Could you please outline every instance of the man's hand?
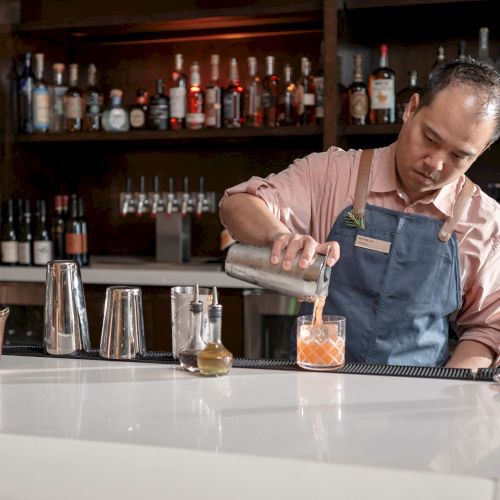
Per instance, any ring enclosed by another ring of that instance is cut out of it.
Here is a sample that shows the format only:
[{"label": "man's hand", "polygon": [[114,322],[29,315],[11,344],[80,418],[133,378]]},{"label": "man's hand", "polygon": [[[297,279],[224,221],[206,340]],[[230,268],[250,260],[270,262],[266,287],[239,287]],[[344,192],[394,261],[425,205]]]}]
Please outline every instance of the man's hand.
[{"label": "man's hand", "polygon": [[495,355],[492,349],[485,345],[479,342],[470,340],[463,340],[458,343],[454,352],[450,359],[446,365],[447,368],[467,368],[475,372],[480,368],[487,368],[491,366]]},{"label": "man's hand", "polygon": [[340,254],[340,249],[338,243],[334,241],[319,244],[315,239],[310,236],[287,233],[278,233],[273,240],[271,256],[272,264],[279,265],[282,251],[285,250],[285,252],[282,264],[283,269],[287,271],[291,269],[293,263],[298,253],[302,251],[299,263],[299,267],[303,269],[307,268],[312,262],[315,254],[326,254],[329,246],[331,247],[328,255],[327,264],[330,267],[334,265],[339,258]]}]

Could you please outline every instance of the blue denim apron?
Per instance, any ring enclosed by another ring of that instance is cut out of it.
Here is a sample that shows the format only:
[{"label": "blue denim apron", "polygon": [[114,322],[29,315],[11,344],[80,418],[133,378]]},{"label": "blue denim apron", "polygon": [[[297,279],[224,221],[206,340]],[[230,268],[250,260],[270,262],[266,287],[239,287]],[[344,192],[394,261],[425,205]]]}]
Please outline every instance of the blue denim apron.
[{"label": "blue denim apron", "polygon": [[[442,366],[449,358],[448,341],[449,317],[459,307],[461,300],[460,269],[457,240],[452,227],[449,233],[444,232],[444,222],[428,217],[403,213],[367,204],[364,200],[365,229],[348,226],[345,217],[352,207],[347,207],[338,217],[328,236],[327,241],[337,241],[340,246],[340,259],[333,268],[324,313],[346,316],[346,362],[353,362],[421,366]],[[354,245],[359,235],[390,243],[388,253]],[[299,314],[312,314],[312,304],[303,304]]]}]

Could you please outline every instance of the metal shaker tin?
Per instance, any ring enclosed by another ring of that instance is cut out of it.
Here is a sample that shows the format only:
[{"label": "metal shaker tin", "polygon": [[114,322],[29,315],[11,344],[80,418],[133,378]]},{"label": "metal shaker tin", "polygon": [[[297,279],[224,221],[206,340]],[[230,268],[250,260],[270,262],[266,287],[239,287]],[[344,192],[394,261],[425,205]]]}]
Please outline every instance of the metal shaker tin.
[{"label": "metal shaker tin", "polygon": [[236,243],[229,248],[225,262],[225,272],[230,276],[286,295],[295,297],[300,300],[312,302],[316,296],[327,296],[331,270],[326,264],[326,256],[317,254],[312,264],[307,269],[301,269],[298,265],[300,254],[296,258],[290,271],[284,271],[281,264],[271,264],[271,249],[267,247],[257,247]]}]

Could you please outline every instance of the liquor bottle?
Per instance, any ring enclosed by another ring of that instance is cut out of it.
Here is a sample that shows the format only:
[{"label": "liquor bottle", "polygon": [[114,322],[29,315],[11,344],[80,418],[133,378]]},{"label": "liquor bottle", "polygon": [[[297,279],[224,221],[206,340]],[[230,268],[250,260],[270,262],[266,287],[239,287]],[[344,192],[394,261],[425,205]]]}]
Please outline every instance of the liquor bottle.
[{"label": "liquor bottle", "polygon": [[197,364],[201,375],[208,376],[218,376],[227,374],[230,370],[233,364],[234,359],[232,354],[223,344],[221,338],[222,306],[218,302],[217,288],[214,286],[212,295],[213,299],[208,311],[209,333],[209,339],[205,348],[197,354]]},{"label": "liquor bottle", "polygon": [[170,129],[175,130],[186,128],[186,110],[187,88],[187,78],[183,71],[183,58],[182,54],[175,54],[175,67],[171,77],[171,85],[169,90],[170,106],[170,116],[169,121],[170,125]]},{"label": "liquor bottle", "polygon": [[55,195],[55,213],[52,219],[52,223],[51,227],[52,231],[52,238],[54,245],[54,253],[55,259],[65,259],[65,226],[67,215],[65,211],[65,197],[66,199],[66,210],[67,208],[67,196],[59,195]]},{"label": "liquor bottle", "polygon": [[58,133],[64,132],[65,128],[65,96],[68,89],[66,85],[63,82],[63,76],[65,68],[64,64],[60,63],[56,63],[52,66],[54,75],[53,82],[49,87],[50,100],[51,104],[50,115],[50,121],[49,132]]},{"label": "liquor bottle", "polygon": [[416,70],[412,70],[408,72],[408,84],[405,88],[398,92],[396,97],[396,101],[397,123],[403,123],[403,116],[409,101],[413,94],[422,92],[420,88],[417,83],[418,76]]},{"label": "liquor bottle", "polygon": [[348,88],[343,84],[341,76],[341,71],[342,63],[341,56],[337,54],[337,75],[336,98],[336,111],[337,119],[340,124],[349,124],[349,103]]},{"label": "liquor bottle", "polygon": [[4,219],[2,227],[1,248],[1,260],[3,265],[15,265],[18,263],[19,255],[18,239],[15,228],[14,213],[14,203],[12,199],[9,199],[7,203],[6,217]]},{"label": "liquor bottle", "polygon": [[305,57],[302,57],[301,62],[301,75],[297,84],[297,105],[298,125],[312,125],[316,123],[315,112],[316,112],[315,97],[315,91],[314,80],[311,74],[311,67],[309,59]]},{"label": "liquor bottle", "polygon": [[323,123],[324,113],[324,51],[324,41],[321,41],[320,52],[320,62],[318,67],[314,73],[313,76],[315,88],[316,122],[317,125],[321,125]]},{"label": "liquor bottle", "polygon": [[348,88],[348,102],[349,108],[348,123],[351,125],[355,125],[359,126],[366,125],[366,122],[369,109],[369,102],[366,85],[363,81],[362,66],[362,55],[358,53],[353,56],[354,70],[353,82]]},{"label": "liquor bottle", "polygon": [[393,70],[389,68],[388,61],[388,48],[384,43],[380,48],[380,58],[379,67],[374,70],[370,75],[369,82],[370,110],[370,124],[388,124],[395,123],[396,118],[395,107],[395,92],[396,85],[395,78],[395,74]]},{"label": "liquor bottle", "polygon": [[261,79],[257,72],[257,58],[252,56],[248,58],[248,78],[245,85],[244,106],[245,125],[252,127],[261,127],[263,121],[262,92],[263,92]]},{"label": "liquor bottle", "polygon": [[112,89],[110,92],[111,104],[104,110],[102,117],[102,127],[107,132],[125,132],[129,130],[129,119],[127,110],[122,106],[121,101],[123,93],[120,89]]},{"label": "liquor bottle", "polygon": [[33,92],[35,77],[32,68],[32,58],[31,53],[27,52],[25,55],[23,72],[22,73],[19,80],[19,102],[20,124],[20,132],[28,134],[33,133]]},{"label": "liquor bottle", "polygon": [[49,130],[50,118],[50,100],[48,88],[43,78],[44,68],[44,54],[39,53],[35,55],[35,73],[36,77],[33,89],[32,102],[33,100],[33,128],[34,132],[46,132]]},{"label": "liquor bottle", "polygon": [[237,59],[232,57],[230,60],[230,75],[229,82],[223,93],[223,113],[224,127],[229,128],[239,128],[243,126],[244,122],[244,111],[243,107],[244,101],[244,87],[240,84]]},{"label": "liquor bottle", "polygon": [[296,87],[293,79],[292,68],[290,64],[286,63],[284,66],[284,72],[283,79],[280,86],[278,105],[278,122],[280,126],[290,126],[295,124],[297,118]]},{"label": "liquor bottle", "polygon": [[489,29],[486,27],[481,27],[479,31],[479,44],[477,60],[482,62],[493,68],[495,67],[495,64],[489,53]]},{"label": "liquor bottle", "polygon": [[65,246],[66,258],[68,259],[77,261],[81,265],[83,265],[83,256],[84,246],[81,223],[78,211],[78,200],[76,194],[72,194],[70,198],[70,209],[68,217],[66,220],[65,231]]},{"label": "liquor bottle", "polygon": [[37,199],[37,206],[35,230],[33,236],[33,256],[34,264],[38,266],[44,266],[54,258],[54,254],[53,245],[47,225],[47,221],[46,204],[44,199]]},{"label": "liquor bottle", "polygon": [[65,95],[65,130],[68,132],[78,132],[82,131],[83,123],[83,106],[82,91],[78,86],[78,64],[69,64],[69,87]]},{"label": "liquor bottle", "polygon": [[466,61],[468,57],[467,52],[467,43],[465,40],[461,40],[458,44],[457,59],[460,61]]},{"label": "liquor bottle", "polygon": [[30,266],[33,265],[33,237],[31,225],[31,221],[30,200],[24,200],[23,207],[22,216],[19,233],[18,254],[20,265]]},{"label": "liquor bottle", "polygon": [[439,68],[445,64],[445,51],[444,46],[440,45],[437,47],[437,51],[436,58],[429,72],[428,79],[430,80],[435,73]]},{"label": "liquor bottle", "polygon": [[200,71],[198,62],[192,62],[190,66],[190,81],[187,100],[186,128],[193,130],[198,130],[203,128],[205,123],[204,106],[204,93],[201,88],[201,82]]},{"label": "liquor bottle", "polygon": [[266,56],[266,69],[262,84],[263,89],[262,94],[263,122],[264,126],[274,127],[277,126],[277,114],[279,86],[279,78],[275,73],[275,56]]},{"label": "liquor bottle", "polygon": [[149,108],[147,103],[148,99],[148,92],[142,89],[138,89],[136,92],[136,103],[129,107],[129,114],[130,130],[141,130],[145,129],[148,117]]},{"label": "liquor bottle", "polygon": [[206,128],[222,128],[222,87],[219,78],[219,55],[215,54],[211,54],[211,80],[209,84],[207,84],[205,91],[205,106]]},{"label": "liquor bottle", "polygon": [[88,74],[87,87],[85,93],[85,120],[84,129],[89,132],[92,132],[101,130],[101,115],[103,98],[101,92],[97,86],[96,81],[96,68],[95,64],[90,64],[88,67]]},{"label": "liquor bottle", "polygon": [[82,250],[82,258],[81,265],[85,266],[89,265],[88,237],[88,224],[87,219],[85,215],[85,211],[83,198],[78,197],[78,219],[80,223],[81,232]]},{"label": "liquor bottle", "polygon": [[148,124],[148,128],[152,130],[167,130],[169,122],[169,104],[167,96],[163,92],[164,85],[162,79],[158,79],[156,82],[156,92],[150,99],[149,103]]}]

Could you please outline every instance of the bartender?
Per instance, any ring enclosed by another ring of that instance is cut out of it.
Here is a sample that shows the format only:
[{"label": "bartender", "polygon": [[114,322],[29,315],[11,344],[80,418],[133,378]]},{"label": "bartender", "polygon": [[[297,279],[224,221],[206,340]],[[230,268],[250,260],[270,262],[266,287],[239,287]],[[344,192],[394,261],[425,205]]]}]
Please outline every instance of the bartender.
[{"label": "bartender", "polygon": [[[469,180],[465,175],[479,156],[500,137],[500,76],[494,69],[471,59],[464,62],[455,61],[442,67],[420,93],[412,96],[404,114],[404,122],[396,142],[390,146],[373,150],[342,150],[336,147],[297,160],[285,170],[266,178],[252,177],[249,181],[227,190],[220,206],[221,220],[235,240],[248,244],[272,247],[272,263],[288,271],[299,252],[299,267],[306,268],[316,253],[324,254],[330,244],[328,265],[334,266],[324,314],[338,314],[347,317],[346,361],[421,366],[441,366],[477,369],[491,366],[500,354],[500,205]],[[450,325],[460,340],[450,357],[449,340]]]}]

